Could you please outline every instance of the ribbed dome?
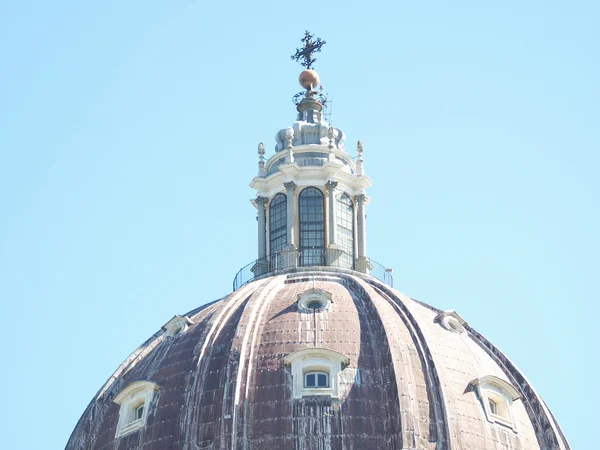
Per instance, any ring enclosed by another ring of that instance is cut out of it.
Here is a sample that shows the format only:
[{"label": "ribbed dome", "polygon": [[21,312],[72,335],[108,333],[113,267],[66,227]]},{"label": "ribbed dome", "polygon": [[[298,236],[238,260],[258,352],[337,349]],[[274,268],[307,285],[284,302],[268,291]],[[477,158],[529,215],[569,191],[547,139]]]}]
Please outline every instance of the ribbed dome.
[{"label": "ribbed dome", "polygon": [[[245,285],[225,298],[187,313],[183,328],[160,330],[137,349],[105,384],[83,414],[67,445],[67,449],[361,449],[566,449],[570,448],[545,404],[517,368],[487,340],[467,325],[455,312],[445,313],[401,294],[368,275],[331,268],[301,271],[267,277]],[[116,397],[140,380],[156,389],[145,407],[145,426],[117,437],[121,405],[114,402]],[[304,391],[301,376],[317,369],[330,377],[328,395],[313,395],[320,388]],[[506,391],[508,413],[493,399]],[[319,358],[335,370],[330,373],[317,368]],[[327,301],[315,310],[311,298],[320,296]],[[335,355],[346,358],[341,364]],[[480,389],[490,382],[490,390]]]}]

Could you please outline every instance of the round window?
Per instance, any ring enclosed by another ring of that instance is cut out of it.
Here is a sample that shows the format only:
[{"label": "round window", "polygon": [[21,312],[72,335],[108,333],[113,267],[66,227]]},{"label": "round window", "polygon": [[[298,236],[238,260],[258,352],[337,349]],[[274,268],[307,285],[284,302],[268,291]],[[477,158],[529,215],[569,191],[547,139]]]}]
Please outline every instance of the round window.
[{"label": "round window", "polygon": [[316,300],[312,300],[305,306],[309,309],[313,309],[314,310],[319,309],[325,306],[321,301]]},{"label": "round window", "polygon": [[298,300],[298,307],[301,312],[310,313],[329,311],[331,310],[331,294],[324,291],[309,290],[309,292],[300,294]]},{"label": "round window", "polygon": [[449,316],[445,318],[445,320],[446,328],[449,330],[459,334],[461,334],[466,331],[465,330],[461,323],[454,317],[453,316]]}]

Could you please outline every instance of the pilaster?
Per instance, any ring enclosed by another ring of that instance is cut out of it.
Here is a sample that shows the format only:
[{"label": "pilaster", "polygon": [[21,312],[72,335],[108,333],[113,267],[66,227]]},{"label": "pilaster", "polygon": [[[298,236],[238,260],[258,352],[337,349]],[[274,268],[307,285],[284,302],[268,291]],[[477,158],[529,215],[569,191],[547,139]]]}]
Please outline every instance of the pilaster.
[{"label": "pilaster", "polygon": [[339,183],[335,181],[328,181],[325,186],[326,186],[328,192],[329,214],[329,221],[328,225],[329,235],[329,246],[336,245],[337,243],[336,236],[337,238],[337,227],[336,206],[336,202],[335,189]]},{"label": "pilaster", "polygon": [[287,250],[296,250],[297,248],[295,241],[295,227],[296,209],[296,205],[295,190],[297,186],[293,181],[289,181],[284,183],[284,187],[286,188],[287,200],[287,241],[288,243]]},{"label": "pilaster", "polygon": [[259,196],[256,199],[256,204],[258,209],[258,213],[257,217],[258,221],[258,259],[266,258],[266,205],[268,198]]},{"label": "pilaster", "polygon": [[337,242],[337,212],[336,203],[337,201],[335,189],[339,182],[330,180],[325,184],[328,192],[328,202],[329,206],[328,211],[328,221],[327,225],[329,240],[329,244],[326,250],[325,256],[326,258],[326,265],[331,266],[338,266],[338,259],[342,256],[342,252]]},{"label": "pilaster", "polygon": [[364,194],[361,194],[354,197],[357,204],[357,230],[358,252],[358,256],[356,264],[356,270],[368,274],[373,267],[367,256],[366,239],[366,224],[365,209],[367,198]]}]

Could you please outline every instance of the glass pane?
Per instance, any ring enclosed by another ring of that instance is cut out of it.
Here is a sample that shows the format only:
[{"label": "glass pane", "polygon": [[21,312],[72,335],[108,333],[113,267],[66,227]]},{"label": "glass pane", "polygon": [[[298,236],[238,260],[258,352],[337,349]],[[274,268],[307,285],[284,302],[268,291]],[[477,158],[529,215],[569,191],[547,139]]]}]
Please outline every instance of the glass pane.
[{"label": "glass pane", "polygon": [[353,208],[353,202],[347,194],[343,194],[336,203],[337,233],[337,237],[338,243],[344,253],[338,261],[340,266],[346,268],[353,268],[354,254],[354,231]]},{"label": "glass pane", "polygon": [[300,193],[299,200],[300,226],[300,238],[301,266],[324,265],[324,248],[325,244],[324,231],[324,197],[322,192],[318,188],[310,187],[305,189]]},{"label": "glass pane", "polygon": [[136,409],[136,419],[141,419],[143,415],[143,411],[144,407],[142,406],[141,406]]},{"label": "glass pane", "polygon": [[327,387],[327,375],[325,374],[318,374],[318,387]]},{"label": "glass pane", "polygon": [[315,387],[315,374],[310,374],[306,376],[306,387]]},{"label": "glass pane", "polygon": [[[269,205],[269,227],[270,253],[271,257],[283,251],[287,245],[287,199],[285,195],[280,193],[275,196],[271,201]],[[271,264],[275,264],[273,260]]]}]

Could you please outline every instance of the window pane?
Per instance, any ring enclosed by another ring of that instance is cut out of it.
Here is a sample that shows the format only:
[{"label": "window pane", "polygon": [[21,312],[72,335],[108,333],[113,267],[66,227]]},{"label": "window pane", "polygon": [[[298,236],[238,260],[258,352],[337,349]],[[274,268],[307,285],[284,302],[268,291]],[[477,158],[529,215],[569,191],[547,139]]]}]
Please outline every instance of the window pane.
[{"label": "window pane", "polygon": [[[271,201],[269,205],[269,224],[270,246],[270,254],[272,259],[271,263],[275,264],[276,259],[273,256],[284,250],[287,244],[287,199],[285,195],[280,193],[275,196]],[[277,267],[281,264],[277,263]]]},{"label": "window pane", "polygon": [[310,374],[306,376],[306,387],[315,387],[315,374]]},{"label": "window pane", "polygon": [[318,386],[321,387],[327,387],[327,375],[323,374],[318,374]]},{"label": "window pane", "polygon": [[339,260],[341,267],[348,268],[353,268],[354,252],[354,231],[353,208],[353,202],[347,194],[343,194],[336,203],[337,233],[337,241],[344,253]]}]

